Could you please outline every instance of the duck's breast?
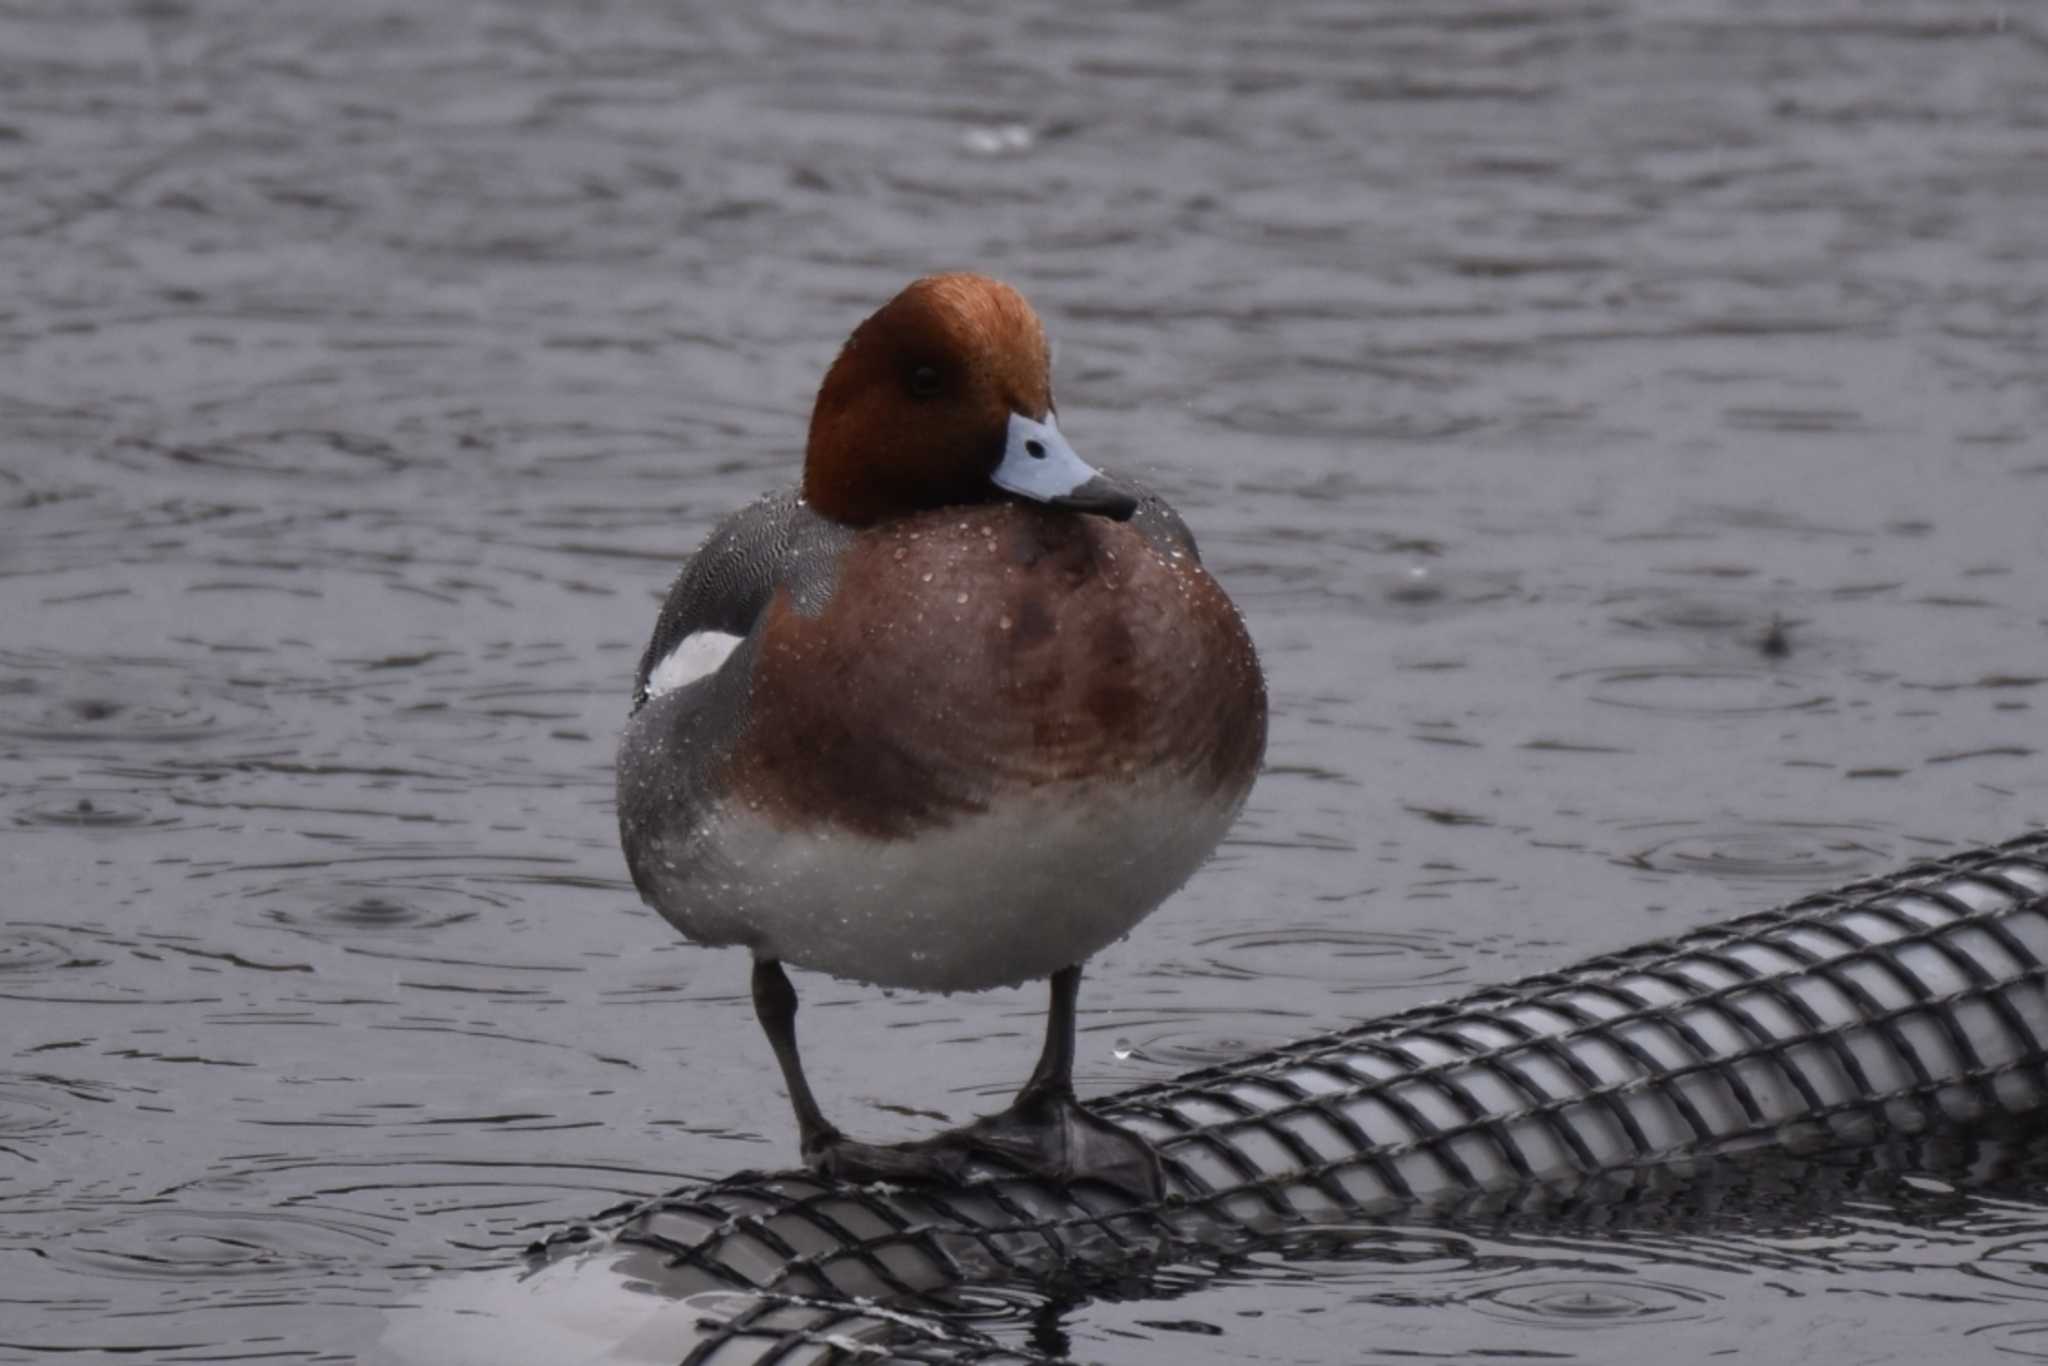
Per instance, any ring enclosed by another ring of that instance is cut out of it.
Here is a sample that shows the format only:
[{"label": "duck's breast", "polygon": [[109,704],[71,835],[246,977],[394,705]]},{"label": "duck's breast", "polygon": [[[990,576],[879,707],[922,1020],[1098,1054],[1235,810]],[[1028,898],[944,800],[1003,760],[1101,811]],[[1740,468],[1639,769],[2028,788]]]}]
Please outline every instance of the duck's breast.
[{"label": "duck's breast", "polygon": [[726,763],[728,792],[762,820],[791,829],[836,828],[877,839],[902,839],[982,813],[1008,799],[1060,789],[1171,791],[1204,804],[1241,802],[1264,751],[1265,695],[1255,651],[1236,609],[1192,553],[1149,540],[1128,524],[1015,503],[902,518],[859,535],[844,553],[835,590],[821,611],[809,615],[782,598],[771,604],[759,629],[745,732]]}]

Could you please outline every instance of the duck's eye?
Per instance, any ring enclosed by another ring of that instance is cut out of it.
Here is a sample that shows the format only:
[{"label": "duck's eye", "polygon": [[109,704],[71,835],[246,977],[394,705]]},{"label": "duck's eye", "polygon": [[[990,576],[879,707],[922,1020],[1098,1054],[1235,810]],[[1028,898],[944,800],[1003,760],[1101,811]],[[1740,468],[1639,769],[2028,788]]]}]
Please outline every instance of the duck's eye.
[{"label": "duck's eye", "polygon": [[926,398],[936,395],[941,389],[941,378],[937,369],[930,365],[919,365],[910,373],[908,384],[910,394],[915,397]]}]

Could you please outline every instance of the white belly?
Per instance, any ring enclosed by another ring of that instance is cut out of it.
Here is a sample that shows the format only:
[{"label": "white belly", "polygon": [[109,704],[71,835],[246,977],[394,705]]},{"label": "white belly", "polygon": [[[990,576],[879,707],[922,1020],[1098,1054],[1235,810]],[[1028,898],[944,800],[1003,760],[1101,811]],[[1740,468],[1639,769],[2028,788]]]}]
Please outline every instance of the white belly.
[{"label": "white belly", "polygon": [[744,810],[725,810],[690,842],[699,853],[690,866],[657,873],[656,905],[686,936],[707,944],[747,944],[758,956],[881,985],[940,991],[979,990],[1044,978],[1119,939],[1191,876],[1233,821],[1242,797],[1233,792],[1193,797],[1182,791],[1086,784],[1043,789],[943,828],[887,842],[838,831],[781,831]]}]

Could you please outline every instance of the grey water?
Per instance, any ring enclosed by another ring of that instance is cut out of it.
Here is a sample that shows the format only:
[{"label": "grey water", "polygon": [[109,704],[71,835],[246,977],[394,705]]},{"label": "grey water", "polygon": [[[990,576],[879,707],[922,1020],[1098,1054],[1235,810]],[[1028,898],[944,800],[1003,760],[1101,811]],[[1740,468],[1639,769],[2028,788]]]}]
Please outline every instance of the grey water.
[{"label": "grey water", "polygon": [[[970,266],[1018,283],[1055,335],[1062,425],[1085,456],[1145,476],[1178,502],[1261,647],[1273,697],[1269,764],[1234,835],[1190,888],[1092,966],[1083,994],[1081,1082],[1097,1092],[1635,942],[2048,820],[2048,10],[1963,0],[1390,0],[1386,2],[679,6],[654,1],[82,0],[0,6],[0,1362],[355,1361],[432,1278],[505,1262],[524,1242],[624,1196],[796,1158],[740,955],[692,949],[635,900],[615,847],[610,752],[660,590],[716,517],[794,474],[813,385],[851,325],[917,273]],[[2037,1170],[1914,1161],[1838,1183],[1757,1180],[1730,1209],[1683,1201],[1632,1222],[1375,1228],[1113,1299],[992,1298],[984,1329],[1006,1341],[1126,1362],[1902,1360],[2048,1358],[2048,1212]],[[833,1116],[870,1138],[925,1130],[993,1106],[1031,1065],[1041,993],[923,998],[800,975],[812,1077]]]}]

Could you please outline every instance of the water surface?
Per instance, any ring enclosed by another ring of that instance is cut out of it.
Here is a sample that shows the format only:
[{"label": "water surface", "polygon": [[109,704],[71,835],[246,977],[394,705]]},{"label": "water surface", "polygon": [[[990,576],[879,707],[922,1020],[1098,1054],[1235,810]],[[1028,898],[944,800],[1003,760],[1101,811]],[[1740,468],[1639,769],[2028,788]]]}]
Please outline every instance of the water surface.
[{"label": "water surface", "polygon": [[[614,843],[609,753],[659,592],[715,518],[793,473],[812,386],[851,324],[918,272],[974,266],[1023,286],[1055,333],[1063,425],[1086,456],[1148,476],[1180,504],[1260,643],[1273,693],[1270,764],[1234,837],[1194,885],[1090,969],[1080,1078],[1102,1090],[1653,936],[2048,820],[2041,712],[2048,690],[2048,26],[2026,5],[1753,3],[980,5],[873,13],[815,0],[700,14],[664,4],[144,2],[13,6],[0,16],[0,1361],[353,1361],[427,1277],[481,1264],[623,1195],[794,1158],[789,1118],[747,1004],[744,960],[685,946],[633,897]],[[1732,1353],[2048,1355],[2047,1225],[2025,1174],[1982,1187],[1933,1167],[1811,1199],[1760,1181],[1732,1223],[1682,1205],[1639,1229],[1387,1228],[1191,1277],[1175,1298],[1002,1307],[999,1334],[1104,1360],[1324,1362],[1396,1355],[1692,1362]],[[900,1134],[989,1108],[1030,1066],[1043,1002],[1037,990],[934,999],[800,976],[814,1082],[856,1133]]]}]

